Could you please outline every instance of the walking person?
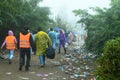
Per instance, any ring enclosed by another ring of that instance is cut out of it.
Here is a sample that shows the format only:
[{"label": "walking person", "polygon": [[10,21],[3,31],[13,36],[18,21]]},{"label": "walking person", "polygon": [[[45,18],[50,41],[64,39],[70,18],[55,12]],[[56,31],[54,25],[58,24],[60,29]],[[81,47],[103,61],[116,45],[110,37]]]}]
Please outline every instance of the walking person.
[{"label": "walking person", "polygon": [[17,41],[15,36],[14,35],[13,31],[11,30],[8,31],[8,37],[7,35],[3,43],[2,42],[1,50],[5,45],[6,43],[6,48],[8,51],[8,53],[9,57],[8,55],[9,63],[10,65],[12,62],[12,60],[14,56],[14,51],[16,48]]},{"label": "walking person", "polygon": [[[21,71],[23,66],[25,65],[25,71],[28,71],[30,66],[30,60],[31,58],[30,49],[34,47],[34,44],[33,39],[29,31],[28,32],[28,27],[25,26],[23,30],[20,32],[19,37],[19,46],[20,52],[19,65],[19,71]],[[26,62],[25,64],[25,60],[26,58]],[[34,50],[34,49],[33,48],[33,50]]]},{"label": "walking person", "polygon": [[59,39],[59,52],[57,53],[61,53],[61,47],[65,48],[64,49],[65,54],[66,54],[66,50],[65,46],[66,42],[66,38],[64,33],[61,29],[60,32],[60,33],[58,37]]},{"label": "walking person", "polygon": [[48,47],[48,43],[51,47],[52,45],[52,43],[50,38],[46,32],[42,31],[42,28],[40,27],[37,29],[40,31],[36,33],[34,37],[35,37],[36,53],[36,54],[39,58],[41,68],[42,67],[46,66],[45,65],[45,58],[46,48]]},{"label": "walking person", "polygon": [[49,30],[48,34],[52,42],[52,47],[55,51],[56,49],[57,37],[56,32],[53,31],[53,28],[50,28],[50,32]]},{"label": "walking person", "polygon": [[73,40],[74,37],[73,36],[72,32],[69,32],[68,37],[68,43],[71,44]]},{"label": "walking person", "polygon": [[[32,37],[34,43],[34,40],[35,42],[34,35],[32,32],[31,33],[29,29],[28,31]],[[34,55],[34,51],[32,50],[32,46],[30,49],[30,54],[33,55]]]}]

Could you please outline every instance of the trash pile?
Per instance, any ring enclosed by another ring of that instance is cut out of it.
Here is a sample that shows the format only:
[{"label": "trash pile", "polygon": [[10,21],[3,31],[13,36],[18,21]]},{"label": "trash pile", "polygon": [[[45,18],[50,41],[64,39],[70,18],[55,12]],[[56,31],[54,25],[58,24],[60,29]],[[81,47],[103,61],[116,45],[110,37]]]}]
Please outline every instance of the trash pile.
[{"label": "trash pile", "polygon": [[74,49],[67,54],[63,56],[62,54],[60,61],[61,65],[60,67],[59,65],[59,69],[69,76],[69,80],[95,80],[95,78],[93,74],[93,73],[95,66],[95,62],[94,64],[96,57],[97,56],[91,53],[79,53],[78,54],[79,50],[77,47],[76,50]]},{"label": "trash pile", "polygon": [[4,60],[9,58],[8,57],[7,51],[1,51],[0,49],[0,60]]}]

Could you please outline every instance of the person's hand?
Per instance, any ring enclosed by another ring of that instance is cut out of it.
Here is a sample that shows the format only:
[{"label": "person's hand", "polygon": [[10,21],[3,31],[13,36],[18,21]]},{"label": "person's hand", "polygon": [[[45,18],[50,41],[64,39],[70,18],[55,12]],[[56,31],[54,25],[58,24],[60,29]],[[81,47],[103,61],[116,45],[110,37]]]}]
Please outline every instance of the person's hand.
[{"label": "person's hand", "polygon": [[14,49],[17,50],[17,48]]}]

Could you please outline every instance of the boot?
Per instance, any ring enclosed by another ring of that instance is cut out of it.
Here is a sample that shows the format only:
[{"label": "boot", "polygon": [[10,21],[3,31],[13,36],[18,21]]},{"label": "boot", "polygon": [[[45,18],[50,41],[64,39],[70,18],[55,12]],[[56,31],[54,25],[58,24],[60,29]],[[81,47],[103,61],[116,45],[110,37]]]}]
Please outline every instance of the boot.
[{"label": "boot", "polygon": [[29,71],[29,67],[27,66],[25,66],[25,71]]},{"label": "boot", "polygon": [[19,70],[20,72],[22,69],[22,65],[20,65]]},{"label": "boot", "polygon": [[66,55],[66,48],[64,48],[64,51]]},{"label": "boot", "polygon": [[12,63],[10,59],[9,60],[9,64],[11,64]]},{"label": "boot", "polygon": [[59,52],[58,52],[60,55],[60,49],[59,47]]}]

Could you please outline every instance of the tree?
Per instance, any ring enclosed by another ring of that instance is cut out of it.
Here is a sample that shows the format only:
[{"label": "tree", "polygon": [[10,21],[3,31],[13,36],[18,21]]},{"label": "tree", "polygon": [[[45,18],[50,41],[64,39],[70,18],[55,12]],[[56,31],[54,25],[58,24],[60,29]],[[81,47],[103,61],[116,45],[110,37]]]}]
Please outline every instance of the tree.
[{"label": "tree", "polygon": [[50,11],[48,7],[41,7],[37,4],[43,0],[0,0],[1,1],[0,4],[0,30],[1,34],[2,34],[0,38],[1,39],[0,41],[3,41],[3,39],[7,34],[8,29],[12,29],[15,33],[17,36],[18,34],[18,33],[22,28],[23,26],[27,25],[32,31],[37,30],[37,27],[41,27],[39,26],[43,27],[43,30],[48,24],[49,26],[49,22],[52,20],[49,18]]},{"label": "tree", "polygon": [[103,8],[105,9],[102,9],[98,7],[90,8],[97,14],[91,14],[87,12],[89,11],[85,10],[76,10],[72,11],[76,14],[75,15],[80,17],[80,20],[77,22],[85,25],[85,29],[87,30],[87,34],[88,36],[85,42],[86,46],[87,49],[92,51],[97,54],[101,55],[101,54],[103,51],[103,49],[105,42],[111,39],[115,39],[115,38],[120,36],[120,31],[119,33],[120,25],[120,7],[119,9],[120,1],[118,0],[110,0],[112,1],[111,3],[111,7],[109,9]]}]

